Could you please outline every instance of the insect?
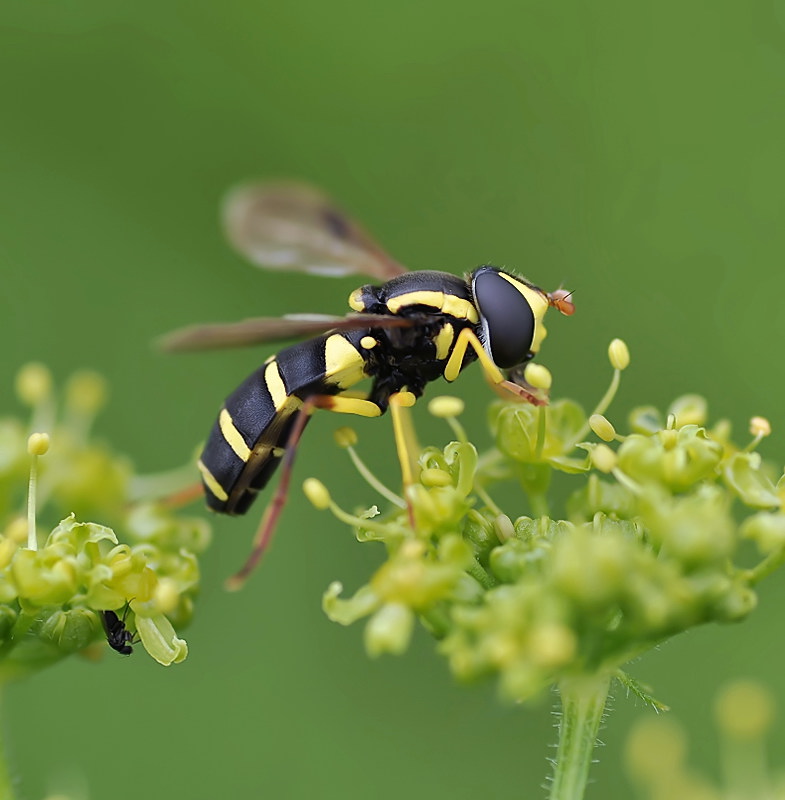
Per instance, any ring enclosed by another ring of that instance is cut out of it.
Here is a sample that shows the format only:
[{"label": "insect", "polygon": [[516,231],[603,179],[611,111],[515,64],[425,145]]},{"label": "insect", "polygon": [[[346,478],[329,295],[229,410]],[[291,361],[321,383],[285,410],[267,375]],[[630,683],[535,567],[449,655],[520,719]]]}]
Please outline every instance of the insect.
[{"label": "insect", "polygon": [[[565,289],[547,293],[525,279],[488,264],[477,268],[465,278],[441,271],[407,271],[321,191],[305,183],[283,182],[246,185],[229,194],[224,210],[224,225],[231,244],[256,266],[334,276],[361,273],[378,281],[353,290],[348,301],[353,312],[344,316],[296,315],[186,328],[164,337],[163,348],[173,351],[228,347],[306,336],[312,337],[272,355],[225,400],[198,463],[208,506],[219,513],[244,515],[283,459],[286,463],[280,484],[262,520],[251,556],[235,578],[236,586],[250,573],[271,535],[285,500],[295,448],[314,408],[371,417],[385,413],[394,395],[410,404],[438,377],[453,382],[467,365],[478,360],[489,381],[519,399],[540,405],[548,401],[522,379],[524,365],[536,354],[546,333],[542,319],[550,306],[570,316],[575,309]],[[370,391],[356,392],[353,386],[370,378]]]},{"label": "insect", "polygon": [[140,641],[126,627],[125,623],[130,603],[126,603],[121,619],[113,610],[105,610],[100,612],[103,625],[108,643],[111,648],[123,655],[131,655],[133,652],[133,645]]}]

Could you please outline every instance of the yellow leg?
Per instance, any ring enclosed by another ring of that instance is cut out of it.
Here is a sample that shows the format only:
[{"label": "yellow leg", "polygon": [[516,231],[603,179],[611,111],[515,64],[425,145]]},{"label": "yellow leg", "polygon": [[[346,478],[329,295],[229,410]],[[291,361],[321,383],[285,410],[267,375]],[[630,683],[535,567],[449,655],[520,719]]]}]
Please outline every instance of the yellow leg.
[{"label": "yellow leg", "polygon": [[464,328],[460,332],[455,343],[453,350],[444,372],[444,376],[447,381],[452,382],[458,377],[464,357],[469,346],[473,348],[486,375],[491,382],[497,384],[503,383],[505,379],[502,373],[487,353],[472,328]]},{"label": "yellow leg", "polygon": [[414,404],[415,397],[409,392],[405,391],[394,394],[390,397],[389,407],[392,419],[395,442],[401,469],[405,496],[407,488],[413,484],[417,470],[417,454],[420,450],[412,423],[410,413],[404,410]]},{"label": "yellow leg", "polygon": [[318,401],[313,404],[317,407],[329,410],[338,413],[344,413],[367,417],[373,417],[380,416],[382,412],[380,407],[371,401],[365,399],[340,395],[320,397]]},{"label": "yellow leg", "polygon": [[391,396],[389,400],[389,407],[392,419],[396,448],[401,468],[402,478],[409,522],[412,529],[416,530],[416,522],[409,488],[415,483],[415,476],[420,474],[417,458],[420,449],[410,414],[406,409],[414,405],[415,397],[411,392],[404,390]]},{"label": "yellow leg", "polygon": [[480,364],[487,378],[491,383],[500,387],[531,404],[538,405],[545,405],[548,401],[539,397],[524,387],[506,379],[504,375],[485,350],[477,336],[471,328],[464,328],[458,335],[451,355],[444,371],[444,376],[447,381],[453,381],[458,377],[463,360],[469,346],[473,348],[478,358]]}]

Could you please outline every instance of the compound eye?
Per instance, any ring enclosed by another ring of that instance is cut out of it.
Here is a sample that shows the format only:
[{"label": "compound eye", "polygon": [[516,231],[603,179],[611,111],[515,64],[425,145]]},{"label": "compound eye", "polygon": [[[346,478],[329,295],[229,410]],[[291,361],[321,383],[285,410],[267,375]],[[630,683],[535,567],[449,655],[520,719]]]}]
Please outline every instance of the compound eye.
[{"label": "compound eye", "polygon": [[486,346],[495,364],[501,368],[506,369],[520,364],[525,361],[530,351],[534,335],[535,321],[532,309],[525,297],[515,284],[494,269],[489,268],[475,272],[472,284],[475,300],[480,316]]}]

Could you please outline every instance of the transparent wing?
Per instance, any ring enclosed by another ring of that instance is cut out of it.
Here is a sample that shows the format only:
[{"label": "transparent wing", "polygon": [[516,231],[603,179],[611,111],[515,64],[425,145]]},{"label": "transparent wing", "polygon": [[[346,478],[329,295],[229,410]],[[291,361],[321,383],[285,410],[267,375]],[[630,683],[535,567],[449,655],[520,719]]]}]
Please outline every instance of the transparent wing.
[{"label": "transparent wing", "polygon": [[294,314],[281,317],[253,318],[233,323],[190,326],[167,334],[158,340],[158,347],[167,352],[185,352],[238,347],[321,334],[330,330],[353,330],[367,328],[407,327],[416,324],[414,320],[400,317],[368,314],[350,314],[343,317],[317,314]]},{"label": "transparent wing", "polygon": [[238,186],[227,195],[223,208],[223,221],[227,237],[236,250],[256,265],[272,269],[293,270],[337,277],[352,274],[364,274],[385,282],[407,270],[385,252],[361,226],[348,216],[326,195],[315,187],[300,182],[266,182]]}]

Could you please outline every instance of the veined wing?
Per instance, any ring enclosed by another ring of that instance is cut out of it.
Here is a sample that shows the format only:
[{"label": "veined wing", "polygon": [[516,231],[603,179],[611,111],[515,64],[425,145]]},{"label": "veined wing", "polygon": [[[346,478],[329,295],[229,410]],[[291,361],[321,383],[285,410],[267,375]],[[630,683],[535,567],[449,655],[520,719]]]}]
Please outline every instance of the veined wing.
[{"label": "veined wing", "polygon": [[275,269],[301,271],[334,277],[360,273],[385,282],[407,270],[385,252],[366,231],[322,191],[306,183],[287,181],[254,183],[240,186],[230,191],[224,202],[223,219],[227,237],[236,250],[257,266]]},{"label": "veined wing", "polygon": [[413,320],[401,317],[370,314],[349,314],[345,316],[337,316],[318,314],[292,314],[281,317],[253,318],[237,322],[189,326],[169,333],[158,340],[158,346],[166,352],[184,352],[239,347],[303,337],[314,336],[330,330],[355,330],[359,328],[377,328],[406,327],[417,323]]}]

